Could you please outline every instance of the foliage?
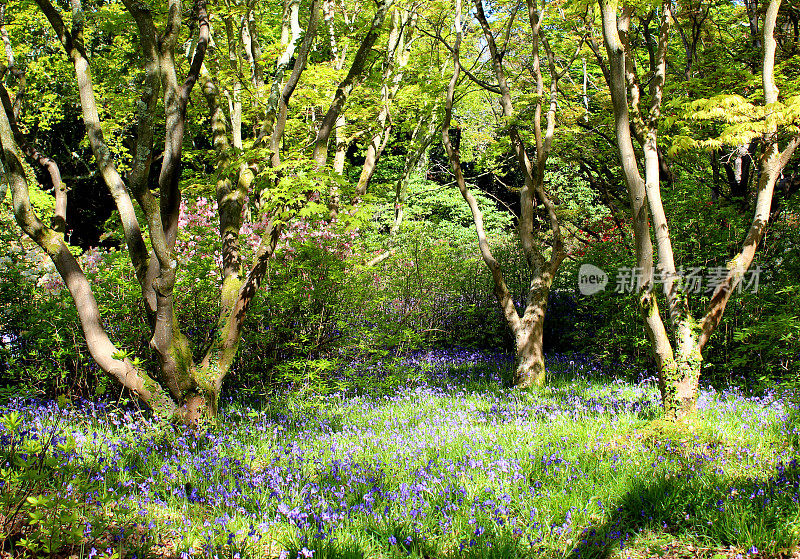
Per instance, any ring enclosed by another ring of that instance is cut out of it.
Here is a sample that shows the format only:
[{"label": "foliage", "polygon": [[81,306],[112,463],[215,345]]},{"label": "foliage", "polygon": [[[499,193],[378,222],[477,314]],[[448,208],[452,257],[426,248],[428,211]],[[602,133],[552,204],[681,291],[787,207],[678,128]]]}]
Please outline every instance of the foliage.
[{"label": "foliage", "polygon": [[[95,478],[91,470],[79,470],[73,460],[76,455],[76,439],[61,434],[62,410],[54,406],[56,412],[33,430],[24,425],[24,417],[14,410],[0,417],[3,429],[0,477],[2,484],[0,503],[3,513],[3,523],[0,534],[0,542],[12,542],[18,549],[25,550],[35,556],[52,555],[66,548],[79,547],[87,541],[93,541],[102,531],[105,514],[103,508],[114,495],[107,492],[101,480]],[[91,508],[92,522],[87,521],[86,515]]]}]

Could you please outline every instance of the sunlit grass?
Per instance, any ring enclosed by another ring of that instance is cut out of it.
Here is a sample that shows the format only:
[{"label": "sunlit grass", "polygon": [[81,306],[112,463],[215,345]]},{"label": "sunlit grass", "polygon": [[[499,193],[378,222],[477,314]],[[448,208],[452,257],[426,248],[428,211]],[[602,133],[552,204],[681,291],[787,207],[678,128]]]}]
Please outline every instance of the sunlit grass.
[{"label": "sunlit grass", "polygon": [[[676,427],[659,421],[658,393],[651,378],[633,382],[604,378],[587,359],[553,358],[548,387],[523,393],[501,387],[511,368],[507,359],[456,353],[420,355],[405,363],[428,380],[373,395],[363,390],[316,396],[288,394],[254,404],[226,403],[218,426],[197,434],[179,434],[166,425],[155,426],[139,413],[75,403],[64,408],[33,403],[23,407],[24,427],[17,435],[29,438],[51,430],[58,415],[57,440],[69,435],[77,442],[73,451],[55,455],[77,469],[73,480],[37,482],[36,491],[58,495],[68,482],[85,490],[77,498],[91,504],[77,521],[88,526],[71,551],[79,556],[119,552],[126,556],[189,555],[216,557],[394,557],[607,557],[692,556],[779,555],[800,542],[799,478],[790,443],[787,406],[774,397],[748,398],[734,392],[703,391],[697,417]],[[11,438],[4,436],[2,449],[8,454]]]}]

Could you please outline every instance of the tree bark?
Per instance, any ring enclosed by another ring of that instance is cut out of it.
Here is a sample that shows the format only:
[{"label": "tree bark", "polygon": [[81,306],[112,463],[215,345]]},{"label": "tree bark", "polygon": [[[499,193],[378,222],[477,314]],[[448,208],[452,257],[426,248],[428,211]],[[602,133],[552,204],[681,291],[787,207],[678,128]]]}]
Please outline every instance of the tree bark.
[{"label": "tree bark", "polygon": [[[182,85],[177,82],[174,53],[181,24],[181,6],[179,0],[170,0],[165,31],[158,37],[149,6],[136,0],[126,0],[125,4],[136,22],[145,62],[145,79],[142,101],[138,106],[137,137],[129,185],[145,215],[152,247],[152,255],[148,254],[126,185],[119,174],[103,137],[88,61],[83,45],[83,10],[79,0],[72,0],[72,31],[67,30],[59,14],[47,0],[37,0],[73,64],[78,82],[84,121],[94,155],[101,173],[115,201],[122,220],[127,243],[152,323],[151,347],[158,358],[160,383],[169,391],[173,414],[185,420],[190,417],[196,386],[191,352],[186,337],[180,332],[174,310],[174,289],[177,265],[174,250],[177,234],[180,199],[179,181],[183,139],[189,94],[199,75],[209,38],[209,24],[203,0],[197,0],[193,9],[199,24],[199,32],[188,73]],[[152,159],[154,113],[158,91],[163,83],[166,128],[162,166],[158,180],[161,198],[157,201],[148,188],[150,167]],[[148,395],[154,393],[147,379],[144,392],[137,389],[141,398],[149,404]],[[80,297],[74,295],[79,312],[88,299],[86,295],[79,293]],[[72,280],[64,274],[75,274],[71,268],[58,269],[68,286]],[[106,357],[92,353],[98,363]],[[87,339],[98,334],[89,331]]]},{"label": "tree bark", "polygon": [[[543,328],[550,286],[566,254],[563,237],[554,204],[544,188],[544,175],[554,136],[557,105],[558,82],[578,54],[582,40],[572,59],[561,73],[556,71],[555,57],[542,30],[542,14],[535,0],[526,0],[532,36],[532,66],[536,87],[537,100],[533,120],[536,154],[535,163],[530,160],[523,139],[513,121],[514,111],[510,89],[503,65],[503,56],[498,47],[484,11],[482,0],[475,0],[476,15],[488,46],[492,66],[501,96],[500,103],[504,118],[509,120],[508,135],[524,181],[520,194],[520,213],[518,232],[522,247],[531,275],[531,280],[522,316],[514,332],[517,350],[517,365],[515,373],[515,386],[519,388],[541,386],[546,382],[543,353]],[[547,259],[534,234],[535,209],[538,202],[544,207],[553,238],[551,256]],[[550,89],[546,94],[539,46],[544,47],[550,76]],[[542,129],[543,101],[548,102],[545,118],[545,130]]]},{"label": "tree bark", "polygon": [[171,418],[178,408],[170,395],[142,371],[136,368],[128,358],[123,356],[110,340],[101,322],[101,314],[90,285],[79,264],[66,245],[61,235],[42,223],[31,207],[28,189],[19,149],[14,140],[9,120],[5,111],[0,111],[0,156],[12,194],[12,201],[15,217],[22,230],[43,249],[50,258],[64,281],[74,301],[87,346],[92,357],[103,371],[133,393],[157,414],[164,418]]},{"label": "tree bark", "polygon": [[[760,171],[753,220],[739,252],[728,262],[728,273],[725,279],[716,289],[712,295],[706,313],[700,323],[699,348],[703,348],[720,322],[726,306],[734,290],[741,281],[746,271],[750,268],[758,246],[762,239],[768,225],[775,185],[783,170],[800,144],[800,134],[793,135],[781,151],[778,142],[778,128],[774,120],[764,136],[766,145],[760,158]],[[770,0],[767,6],[763,28],[764,52],[762,70],[762,80],[764,95],[764,101],[766,105],[777,103],[779,99],[779,91],[774,79],[775,56],[777,44],[774,34],[781,0]]]},{"label": "tree bark", "polygon": [[[283,226],[270,219],[262,236],[255,260],[245,278],[241,276],[242,264],[239,246],[238,232],[242,222],[242,205],[258,169],[239,168],[235,187],[224,175],[231,147],[228,139],[226,123],[218,101],[218,91],[212,78],[208,75],[204,80],[204,90],[211,113],[214,143],[218,159],[217,197],[220,214],[220,233],[223,239],[223,256],[224,276],[221,291],[221,311],[212,344],[195,368],[197,388],[189,408],[193,416],[198,417],[205,415],[216,416],[220,393],[225,377],[229,374],[237,353],[247,312],[267,272],[268,263],[276,248]],[[261,131],[270,130],[271,154],[270,162],[275,169],[280,163],[279,147],[285,126],[288,103],[305,67],[314,37],[319,15],[319,0],[314,0],[310,8],[311,12],[305,35],[292,71],[277,100],[277,114],[268,111],[264,122],[274,119],[274,126],[262,126]],[[291,38],[284,53],[295,51],[293,45],[298,39],[297,3],[289,2]],[[273,85],[273,91],[279,86],[285,64],[279,61]]]},{"label": "tree bark", "polygon": [[[482,214],[474,197],[467,187],[462,171],[458,150],[452,144],[449,133],[455,89],[460,73],[460,46],[462,38],[460,0],[456,1],[456,40],[452,48],[454,71],[447,90],[445,116],[442,131],[442,140],[456,179],[456,183],[472,214],[482,258],[492,274],[495,295],[505,318],[514,336],[517,361],[514,380],[515,386],[520,389],[542,386],[546,379],[543,352],[543,326],[549,290],[554,274],[564,255],[556,245],[549,263],[545,263],[544,257],[531,246],[529,264],[532,268],[533,275],[522,317],[520,317],[504,279],[502,268],[491,252],[485,233]],[[510,95],[492,34],[484,14],[481,0],[475,0],[476,11],[492,56],[492,61],[502,96],[501,102],[506,116],[514,112],[510,102]],[[534,186],[528,164],[526,180],[528,191],[521,194],[522,203],[533,203]],[[517,152],[520,163],[528,162],[519,136],[512,125],[512,143],[516,143],[515,150],[521,148],[523,152]],[[520,226],[520,238],[527,234],[521,231],[525,226],[521,219]],[[544,162],[546,158],[540,151],[540,161]],[[555,233],[560,233],[556,226]]]},{"label": "tree bark", "polygon": [[[289,99],[293,93],[306,66],[308,56],[315,36],[319,18],[320,6],[320,0],[312,0],[309,10],[310,10],[309,20],[302,44],[291,72],[278,100],[278,111],[274,118],[275,122],[270,135],[271,156],[270,161],[273,168],[277,168],[280,164],[280,147],[285,129]],[[277,73],[273,85],[273,89],[279,88],[279,79]],[[270,115],[266,116],[265,122],[270,119]],[[266,129],[262,126],[262,131]],[[282,75],[281,71],[277,72]]]}]

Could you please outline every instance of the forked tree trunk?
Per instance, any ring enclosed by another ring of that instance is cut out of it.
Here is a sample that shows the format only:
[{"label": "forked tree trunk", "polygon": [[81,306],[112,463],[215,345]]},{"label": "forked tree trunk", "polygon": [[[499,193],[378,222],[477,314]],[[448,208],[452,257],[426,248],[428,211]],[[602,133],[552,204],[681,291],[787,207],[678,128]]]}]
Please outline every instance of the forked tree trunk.
[{"label": "forked tree trunk", "polygon": [[[646,118],[640,109],[640,91],[635,68],[627,50],[627,35],[631,11],[627,6],[619,19],[615,0],[600,0],[604,41],[609,60],[609,70],[606,75],[612,98],[617,144],[624,177],[631,202],[638,268],[641,272],[639,300],[647,336],[656,362],[665,416],[669,420],[681,420],[696,409],[703,348],[720,322],[727,302],[751,264],[768,222],[775,181],[800,143],[800,135],[792,137],[782,152],[777,147],[778,128],[774,121],[764,136],[768,143],[760,160],[761,170],[753,222],[739,253],[729,262],[727,275],[713,293],[704,316],[699,322],[691,316],[681,279],[677,277],[669,231],[660,193],[658,148],[656,138],[666,67],[667,39],[671,20],[669,0],[664,0],[662,25],[657,56],[651,61],[654,65],[650,79],[651,105]],[[764,38],[763,90],[766,104],[778,103],[778,91],[774,81],[774,61],[776,42],[773,36],[780,0],[770,0],[765,17]],[[653,289],[653,248],[647,206],[652,216],[664,292],[675,336],[674,345],[663,324]],[[638,129],[644,155],[645,179],[639,174],[638,157],[631,140],[631,128]],[[631,111],[635,125],[631,127]]]},{"label": "forked tree trunk", "polygon": [[[523,389],[543,386],[546,379],[543,349],[543,329],[549,291],[556,273],[566,254],[554,206],[544,189],[542,179],[551,145],[555,124],[557,82],[560,76],[555,72],[554,57],[548,51],[551,73],[550,107],[547,112],[547,129],[543,136],[541,125],[541,99],[543,95],[543,83],[538,60],[538,40],[540,28],[540,13],[532,0],[528,4],[534,38],[534,69],[540,101],[537,107],[534,123],[537,150],[536,177],[533,176],[533,166],[526,153],[522,139],[514,125],[509,126],[509,136],[526,183],[520,194],[522,209],[518,232],[532,276],[522,317],[518,312],[504,279],[502,268],[491,252],[483,225],[483,217],[476,200],[466,185],[458,151],[452,144],[449,133],[452,116],[455,86],[460,74],[460,46],[462,38],[461,19],[461,1],[457,0],[455,21],[456,39],[452,49],[454,72],[447,90],[442,140],[459,189],[471,212],[476,230],[481,255],[492,276],[495,296],[515,340],[516,364],[514,383],[517,388]],[[476,14],[487,42],[500,92],[504,117],[510,119],[514,116],[510,92],[502,65],[502,56],[499,52],[480,0],[475,0]],[[547,213],[554,240],[550,258],[546,260],[533,236],[533,214],[537,198],[542,203]]]},{"label": "forked tree trunk", "polygon": [[[237,184],[223,180],[218,183],[225,280],[221,290],[221,315],[212,347],[198,365],[194,363],[188,341],[179,329],[174,310],[174,291],[177,263],[174,252],[180,199],[179,181],[182,142],[189,94],[200,73],[211,27],[201,0],[194,5],[200,26],[186,81],[178,85],[173,58],[182,11],[179,0],[170,0],[170,9],[164,33],[158,36],[148,5],[124,0],[137,25],[145,64],[145,81],[138,116],[133,162],[127,186],[119,175],[103,137],[87,59],[83,44],[83,13],[79,0],[73,0],[73,29],[68,32],[58,11],[46,0],[37,0],[51,23],[75,67],[89,139],[102,174],[122,216],[126,237],[152,327],[151,347],[157,356],[160,374],[157,382],[117,351],[100,322],[100,313],[86,277],[60,238],[33,215],[13,136],[5,111],[0,111],[3,164],[12,166],[15,214],[22,228],[51,256],[73,297],[90,352],[100,367],[162,416],[190,426],[216,416],[221,385],[234,360],[247,310],[263,279],[280,234],[280,226],[268,225],[256,255],[256,261],[244,281],[240,276],[241,263],[238,248],[238,227],[241,221],[242,199],[252,177],[247,169],[239,169]],[[154,119],[160,89],[164,94],[166,134],[162,168],[159,178],[160,200],[155,198],[147,186],[152,159]],[[213,110],[215,141],[224,174],[229,170],[225,128],[219,113]],[[311,38],[303,42],[300,56],[278,104],[284,106],[302,72],[311,42]],[[142,239],[140,226],[127,191],[134,193],[147,221],[153,251],[149,255]],[[315,27],[317,1],[312,3],[311,31]],[[234,143],[240,144],[239,136],[234,135]]]},{"label": "forked tree trunk", "polygon": [[88,280],[76,260],[64,242],[63,237],[44,224],[35,213],[31,204],[20,152],[14,140],[10,124],[5,111],[0,111],[0,156],[12,195],[12,202],[15,218],[21,229],[49,256],[65,283],[67,288],[75,303],[79,319],[90,354],[102,371],[109,375],[147,404],[159,415],[166,418],[172,417],[177,409],[170,395],[144,372],[137,369],[132,361],[122,356],[109,338],[100,320],[100,311]]},{"label": "forked tree trunk", "polygon": [[[533,121],[535,148],[535,163],[529,157],[522,137],[514,123],[508,127],[508,134],[524,183],[520,193],[520,214],[518,232],[523,252],[531,274],[531,281],[520,321],[509,321],[516,343],[517,364],[515,372],[515,384],[518,388],[539,387],[546,383],[543,350],[543,330],[550,287],[566,254],[558,216],[553,203],[544,187],[544,177],[554,135],[557,104],[558,82],[568,69],[580,50],[581,43],[560,74],[556,69],[555,57],[543,32],[541,9],[535,0],[526,0],[532,36],[532,68],[536,86],[537,99]],[[475,12],[486,40],[501,98],[500,103],[505,118],[512,122],[515,116],[510,87],[503,66],[503,55],[497,46],[481,0],[474,0]],[[543,205],[553,238],[551,255],[546,259],[539,241],[534,238],[534,209],[539,204]],[[550,79],[549,91],[545,91],[540,45],[544,47]],[[546,127],[541,126],[544,111]],[[548,102],[545,112],[543,105]]]}]

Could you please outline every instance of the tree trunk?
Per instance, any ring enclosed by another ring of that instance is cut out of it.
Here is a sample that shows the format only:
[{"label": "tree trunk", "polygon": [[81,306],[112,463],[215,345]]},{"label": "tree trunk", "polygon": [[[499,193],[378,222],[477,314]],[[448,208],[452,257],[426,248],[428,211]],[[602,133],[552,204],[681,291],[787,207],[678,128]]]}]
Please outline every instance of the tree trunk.
[{"label": "tree trunk", "polygon": [[695,411],[698,392],[698,386],[702,363],[701,348],[698,341],[699,328],[684,328],[684,337],[678,340],[675,359],[665,365],[660,375],[660,385],[665,416],[668,420],[675,421],[682,419]]},{"label": "tree trunk", "polygon": [[312,157],[318,167],[322,167],[326,164],[328,155],[328,143],[331,135],[335,129],[335,125],[354,86],[358,77],[363,73],[372,48],[378,37],[386,15],[394,0],[380,0],[369,29],[356,53],[347,75],[339,85],[329,108],[323,118],[315,140],[315,145]]},{"label": "tree trunk", "polygon": [[514,386],[519,389],[536,388],[544,386],[546,379],[544,358],[542,340],[542,330],[540,326],[538,330],[530,333],[522,340],[518,341],[516,345],[516,366],[514,376]]},{"label": "tree trunk", "polygon": [[[558,83],[561,76],[556,69],[555,56],[542,32],[542,13],[535,0],[526,0],[532,36],[532,69],[536,84],[537,101],[533,121],[536,157],[535,166],[528,156],[523,138],[513,123],[508,128],[509,139],[525,184],[520,191],[520,213],[518,232],[523,252],[532,276],[523,316],[519,319],[515,308],[512,320],[507,319],[515,336],[517,360],[515,375],[515,386],[522,389],[542,386],[545,382],[542,335],[550,286],[566,254],[558,216],[543,183],[548,158],[551,151],[556,122]],[[500,104],[505,118],[513,122],[514,110],[510,89],[503,65],[503,55],[498,48],[481,0],[475,0],[475,12],[487,43],[492,65],[501,97]],[[539,243],[534,236],[535,207],[540,203],[544,207],[553,237],[551,255],[547,260]],[[546,98],[540,55],[540,44],[544,46],[550,76],[549,101],[545,116],[546,128],[542,130],[543,102]]]},{"label": "tree trunk", "polygon": [[437,102],[432,108],[430,113],[425,113],[428,117],[428,129],[423,132],[422,126],[424,118],[418,120],[412,134],[412,143],[413,149],[408,150],[405,157],[403,173],[395,184],[395,217],[390,230],[390,235],[395,236],[399,230],[403,219],[404,211],[408,196],[408,188],[412,172],[417,168],[422,157],[435,137],[438,126],[437,110],[439,106]]},{"label": "tree trunk", "polygon": [[544,386],[546,380],[543,347],[543,329],[549,289],[538,289],[535,295],[528,303],[522,322],[522,329],[516,337],[516,366],[514,378],[514,386],[521,389]]},{"label": "tree trunk", "polygon": [[343,175],[346,155],[349,145],[348,139],[345,133],[345,128],[347,124],[346,118],[344,115],[340,115],[337,119],[336,124],[336,132],[335,136],[336,140],[336,145],[333,169],[334,173],[338,175]]}]

